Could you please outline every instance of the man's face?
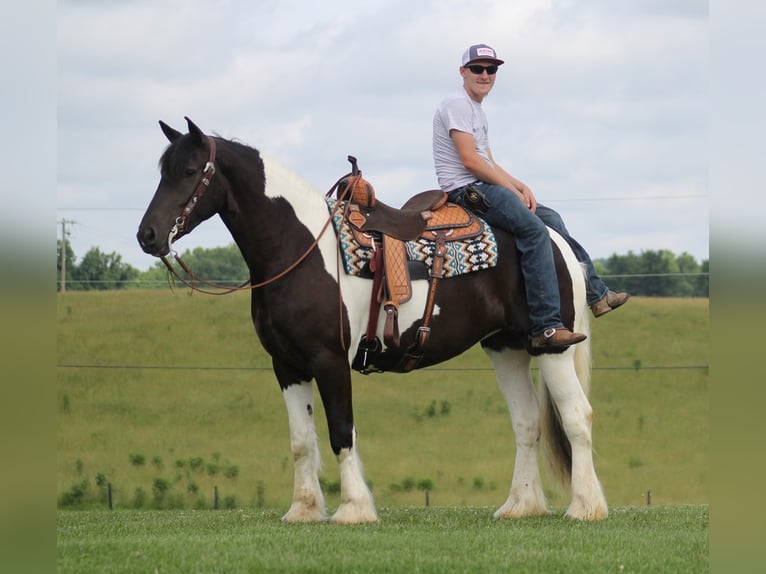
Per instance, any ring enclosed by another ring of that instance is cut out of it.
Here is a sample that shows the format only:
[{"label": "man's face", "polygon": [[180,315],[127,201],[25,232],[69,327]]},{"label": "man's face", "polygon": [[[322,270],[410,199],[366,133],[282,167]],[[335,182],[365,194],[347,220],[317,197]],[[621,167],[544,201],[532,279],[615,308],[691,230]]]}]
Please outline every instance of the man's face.
[{"label": "man's face", "polygon": [[498,66],[490,61],[484,60],[477,60],[471,62],[465,66],[459,69],[464,81],[464,86],[466,90],[473,99],[480,102],[490,91],[493,87]]}]

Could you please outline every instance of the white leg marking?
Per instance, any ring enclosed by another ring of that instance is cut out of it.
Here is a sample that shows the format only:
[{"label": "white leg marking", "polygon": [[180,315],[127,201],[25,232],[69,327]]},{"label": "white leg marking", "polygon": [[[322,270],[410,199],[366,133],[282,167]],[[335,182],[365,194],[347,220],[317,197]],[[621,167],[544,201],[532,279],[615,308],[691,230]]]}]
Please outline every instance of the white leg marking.
[{"label": "white leg marking", "polygon": [[375,508],[372,495],[364,480],[361,462],[359,458],[356,446],[356,432],[354,429],[354,443],[351,449],[342,449],[337,458],[339,465],[341,488],[341,503],[332,519],[332,523],[345,524],[354,524],[376,522],[378,518]]},{"label": "white leg marking", "polygon": [[513,476],[508,499],[493,515],[497,518],[512,518],[545,514],[548,510],[539,471],[538,458],[540,438],[539,411],[538,403],[530,373],[530,356],[524,351],[509,350],[499,352],[487,351],[495,370],[498,384],[509,408],[516,444],[516,454]]},{"label": "white leg marking", "polygon": [[321,469],[321,462],[314,420],[314,394],[313,383],[308,382],[288,387],[283,393],[288,412],[291,448],[294,460],[294,489],[293,500],[290,510],[282,517],[285,522],[299,522],[320,521],[326,518],[325,502],[318,479],[318,474]]},{"label": "white leg marking", "polygon": [[592,448],[592,408],[584,392],[576,375],[573,360],[574,348],[558,355],[545,355],[538,358],[541,376],[559,413],[563,428],[571,444],[572,456],[572,470],[571,501],[566,515],[573,518],[585,520],[601,520],[608,516],[608,508],[602,487],[597,477],[593,461]]}]

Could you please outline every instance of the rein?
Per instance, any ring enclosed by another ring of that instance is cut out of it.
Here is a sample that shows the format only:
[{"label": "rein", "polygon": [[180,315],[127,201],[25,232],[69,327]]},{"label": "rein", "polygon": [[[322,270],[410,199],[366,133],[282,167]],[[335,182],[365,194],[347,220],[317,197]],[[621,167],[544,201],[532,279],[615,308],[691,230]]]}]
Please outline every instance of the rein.
[{"label": "rein", "polygon": [[[202,196],[207,190],[216,171],[215,165],[216,147],[215,140],[206,135],[210,150],[209,157],[199,183],[192,194],[182,212],[176,219],[175,223],[168,236],[168,248],[173,257],[190,279],[182,277],[168,260],[167,256],[160,256],[161,260],[168,270],[170,276],[174,277],[193,291],[211,295],[224,295],[243,290],[252,290],[266,286],[280,279],[296,268],[314,249],[332,221],[336,211],[340,209],[345,199],[352,194],[355,184],[361,177],[361,172],[355,169],[337,180],[325,195],[329,197],[342,181],[346,178],[350,179],[320,232],[304,253],[294,262],[285,269],[267,280],[251,285],[249,280],[235,287],[227,286],[204,280],[198,277],[172,248],[172,242],[175,237],[184,230],[186,221]],[[212,291],[198,287],[197,282],[218,290]],[[346,202],[346,210],[351,203]]]}]

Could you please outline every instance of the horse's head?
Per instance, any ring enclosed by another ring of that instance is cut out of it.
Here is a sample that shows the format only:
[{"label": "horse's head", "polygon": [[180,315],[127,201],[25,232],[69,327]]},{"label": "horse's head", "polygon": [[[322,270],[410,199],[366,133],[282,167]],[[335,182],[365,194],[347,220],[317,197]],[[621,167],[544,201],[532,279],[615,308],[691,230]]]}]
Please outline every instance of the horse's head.
[{"label": "horse's head", "polygon": [[160,126],[170,143],[160,159],[161,180],[139,226],[137,238],[143,250],[150,255],[163,256],[169,253],[171,243],[217,212],[213,179],[216,144],[214,140],[206,135],[190,120],[186,118],[189,130],[188,134],[182,134],[161,121]]}]

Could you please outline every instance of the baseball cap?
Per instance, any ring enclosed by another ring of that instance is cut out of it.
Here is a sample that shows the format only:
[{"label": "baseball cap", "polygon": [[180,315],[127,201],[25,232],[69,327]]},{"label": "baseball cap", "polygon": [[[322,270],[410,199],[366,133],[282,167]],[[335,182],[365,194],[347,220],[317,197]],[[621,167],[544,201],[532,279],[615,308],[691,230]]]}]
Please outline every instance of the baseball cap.
[{"label": "baseball cap", "polygon": [[504,61],[496,57],[496,53],[494,49],[485,44],[477,44],[471,46],[463,53],[462,60],[462,66],[465,66],[476,60],[480,60],[489,61],[497,65],[502,65]]}]

